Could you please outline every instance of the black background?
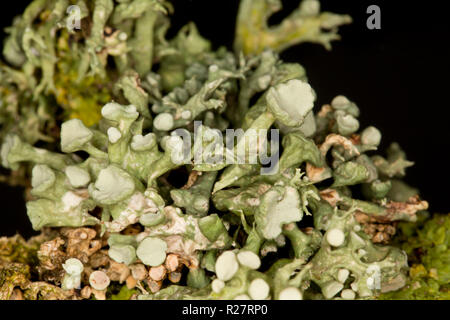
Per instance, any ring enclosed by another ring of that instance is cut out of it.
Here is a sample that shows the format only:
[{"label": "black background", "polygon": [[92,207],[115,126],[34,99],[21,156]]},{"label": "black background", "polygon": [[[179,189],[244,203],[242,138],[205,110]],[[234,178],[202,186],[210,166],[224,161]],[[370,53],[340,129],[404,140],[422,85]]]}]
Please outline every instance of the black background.
[{"label": "black background", "polygon": [[[101,319],[110,314],[117,318],[130,318],[130,309],[132,308],[133,314],[148,314],[150,308],[153,315],[162,315],[168,319],[228,319],[232,320],[249,319],[276,319],[289,314],[298,314],[298,318],[302,317],[313,318],[326,313],[322,310],[327,310],[337,314],[346,315],[350,310],[355,314],[367,314],[368,310],[374,310],[374,314],[382,315],[384,320],[388,312],[391,318],[399,319],[404,318],[412,318],[425,309],[432,310],[436,314],[446,314],[449,305],[444,301],[430,300],[380,300],[376,301],[370,300],[348,300],[338,301],[332,300],[272,301],[250,301],[210,300],[174,300],[140,301],[109,300],[105,301],[93,300],[61,300],[57,302],[42,300],[38,303],[29,300],[21,302],[1,300],[2,313],[10,311],[19,317],[27,317],[31,308],[36,313],[42,314],[46,312],[46,319],[60,319],[62,314],[67,314],[68,310],[77,310],[81,307],[84,314],[89,314],[89,318]],[[214,317],[207,315],[183,315],[184,308],[198,308],[200,307],[217,307]],[[251,306],[267,306],[267,314],[249,312]],[[229,311],[235,311],[234,315]]]},{"label": "black background", "polygon": [[[407,170],[406,181],[421,190],[422,197],[430,202],[430,210],[434,212],[449,212],[450,184],[449,98],[450,48],[450,11],[444,8],[445,1],[410,1],[322,0],[323,11],[351,14],[353,23],[340,29],[342,40],[333,43],[333,51],[327,51],[321,46],[313,44],[302,44],[285,51],[281,56],[285,61],[299,62],[306,68],[310,83],[318,94],[316,110],[324,103],[329,103],[334,96],[341,94],[356,102],[361,110],[361,128],[372,124],[383,132],[382,151],[393,141],[398,141],[415,165]],[[239,0],[173,0],[175,11],[170,35],[174,35],[181,26],[194,20],[203,36],[211,40],[214,46],[227,45],[230,49],[234,36],[234,27]],[[1,186],[0,235],[13,235],[16,231],[28,237],[31,233],[31,226],[27,219],[21,189]],[[10,25],[14,16],[21,13],[29,1],[15,0],[9,8],[2,2],[1,28]],[[381,30],[368,30],[366,26],[367,15],[366,10],[371,3],[381,7]],[[297,0],[283,1],[285,9],[270,20],[275,24],[299,4]]]}]

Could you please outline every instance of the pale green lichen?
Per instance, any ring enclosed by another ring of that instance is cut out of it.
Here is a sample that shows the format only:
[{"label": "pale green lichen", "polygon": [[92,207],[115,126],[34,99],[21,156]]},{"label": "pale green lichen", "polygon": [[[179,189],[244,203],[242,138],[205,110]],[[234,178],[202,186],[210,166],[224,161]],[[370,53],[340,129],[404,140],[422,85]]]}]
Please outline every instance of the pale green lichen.
[{"label": "pale green lichen", "polygon": [[[234,54],[223,47],[214,51],[192,22],[181,29],[173,39],[166,41],[168,3],[160,1],[131,0],[127,1],[98,0],[90,4],[77,0],[90,32],[62,31],[65,6],[73,2],[34,0],[11,28],[3,50],[7,64],[0,65],[1,121],[7,123],[2,133],[1,164],[7,169],[20,170],[23,163],[34,163],[27,213],[35,230],[54,230],[60,227],[78,228],[54,234],[39,248],[37,274],[64,289],[41,282],[31,282],[29,267],[17,264],[17,243],[6,242],[7,258],[0,259],[0,298],[9,299],[17,287],[28,298],[46,297],[73,298],[75,288],[85,298],[187,299],[367,299],[402,288],[407,282],[407,255],[397,247],[373,244],[384,237],[370,233],[372,224],[392,227],[398,221],[416,222],[418,213],[429,206],[418,198],[418,191],[400,181],[411,164],[398,144],[392,144],[385,158],[375,153],[383,137],[377,128],[360,124],[358,105],[341,95],[319,110],[313,108],[317,97],[300,64],[282,62],[276,52],[303,41],[322,43],[327,48],[337,37],[336,28],[351,21],[348,16],[323,12],[317,0],[303,0],[298,8],[277,26],[267,26],[268,17],[281,8],[281,1],[241,0]],[[436,281],[446,281],[446,271],[441,262],[424,262]],[[53,101],[66,110],[64,123],[54,119]],[[432,255],[447,251],[439,237]],[[50,129],[61,128],[58,146],[58,134],[49,135]],[[45,149],[34,146],[37,141],[47,141]],[[281,148],[276,142],[276,133],[281,135]],[[234,128],[232,139],[223,135]],[[184,277],[183,265],[190,270]]]},{"label": "pale green lichen", "polygon": [[240,5],[240,9],[238,17],[238,27],[236,31],[236,37],[234,46],[236,51],[242,51],[246,54],[257,54],[269,47],[277,51],[281,51],[292,45],[304,42],[310,42],[322,44],[327,49],[331,48],[330,42],[339,39],[336,31],[339,26],[350,23],[353,20],[347,15],[340,15],[327,12],[320,13],[320,2],[316,0],[307,0],[301,1],[298,7],[284,20],[279,25],[271,26],[268,25],[268,20],[270,16],[282,8],[281,1],[257,0],[243,0]]}]

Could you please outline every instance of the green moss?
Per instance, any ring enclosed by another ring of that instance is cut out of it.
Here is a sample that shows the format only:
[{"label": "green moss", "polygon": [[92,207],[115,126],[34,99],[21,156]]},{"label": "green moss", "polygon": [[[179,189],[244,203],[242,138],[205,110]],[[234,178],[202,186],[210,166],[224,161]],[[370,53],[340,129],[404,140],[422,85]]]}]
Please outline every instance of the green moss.
[{"label": "green moss", "polygon": [[0,263],[22,263],[27,265],[34,266],[38,264],[37,252],[39,248],[41,241],[36,241],[36,239],[33,239],[27,242],[19,235],[15,235],[14,237],[6,238],[7,237],[0,238]]},{"label": "green moss", "polygon": [[112,100],[112,87],[113,81],[107,77],[102,77],[98,75],[87,75],[78,82],[78,69],[80,60],[76,53],[68,46],[69,40],[69,36],[67,30],[62,30],[61,36],[58,40],[58,57],[59,61],[56,65],[55,80],[55,90],[54,95],[57,103],[64,111],[64,120],[76,118],[81,119],[86,126],[91,126],[97,124],[101,118],[101,106]]},{"label": "green moss", "polygon": [[139,293],[138,290],[134,289],[130,289],[125,285],[123,285],[118,293],[114,294],[112,294],[110,300],[130,300],[130,299],[134,294],[138,294]]},{"label": "green moss", "polygon": [[450,214],[436,214],[431,218],[425,221],[426,213],[422,213],[418,228],[414,223],[401,223],[399,226],[399,234],[396,239],[397,243],[408,255],[411,268],[409,273],[410,279],[408,284],[401,290],[381,295],[378,299],[399,300],[421,299],[419,300],[438,299],[450,300],[450,252],[449,248],[450,242]]}]

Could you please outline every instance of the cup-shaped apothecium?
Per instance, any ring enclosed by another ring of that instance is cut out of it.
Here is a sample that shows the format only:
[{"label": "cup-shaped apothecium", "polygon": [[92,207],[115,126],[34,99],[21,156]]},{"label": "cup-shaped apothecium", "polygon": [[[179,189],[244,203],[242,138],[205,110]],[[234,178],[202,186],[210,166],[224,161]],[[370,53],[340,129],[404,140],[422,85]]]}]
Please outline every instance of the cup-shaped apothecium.
[{"label": "cup-shaped apothecium", "polygon": [[308,83],[297,79],[294,79],[287,82],[279,84],[277,86],[270,88],[266,96],[267,108],[277,120],[286,126],[295,127],[302,125],[307,115],[309,114],[313,107],[315,98],[314,91]]}]

